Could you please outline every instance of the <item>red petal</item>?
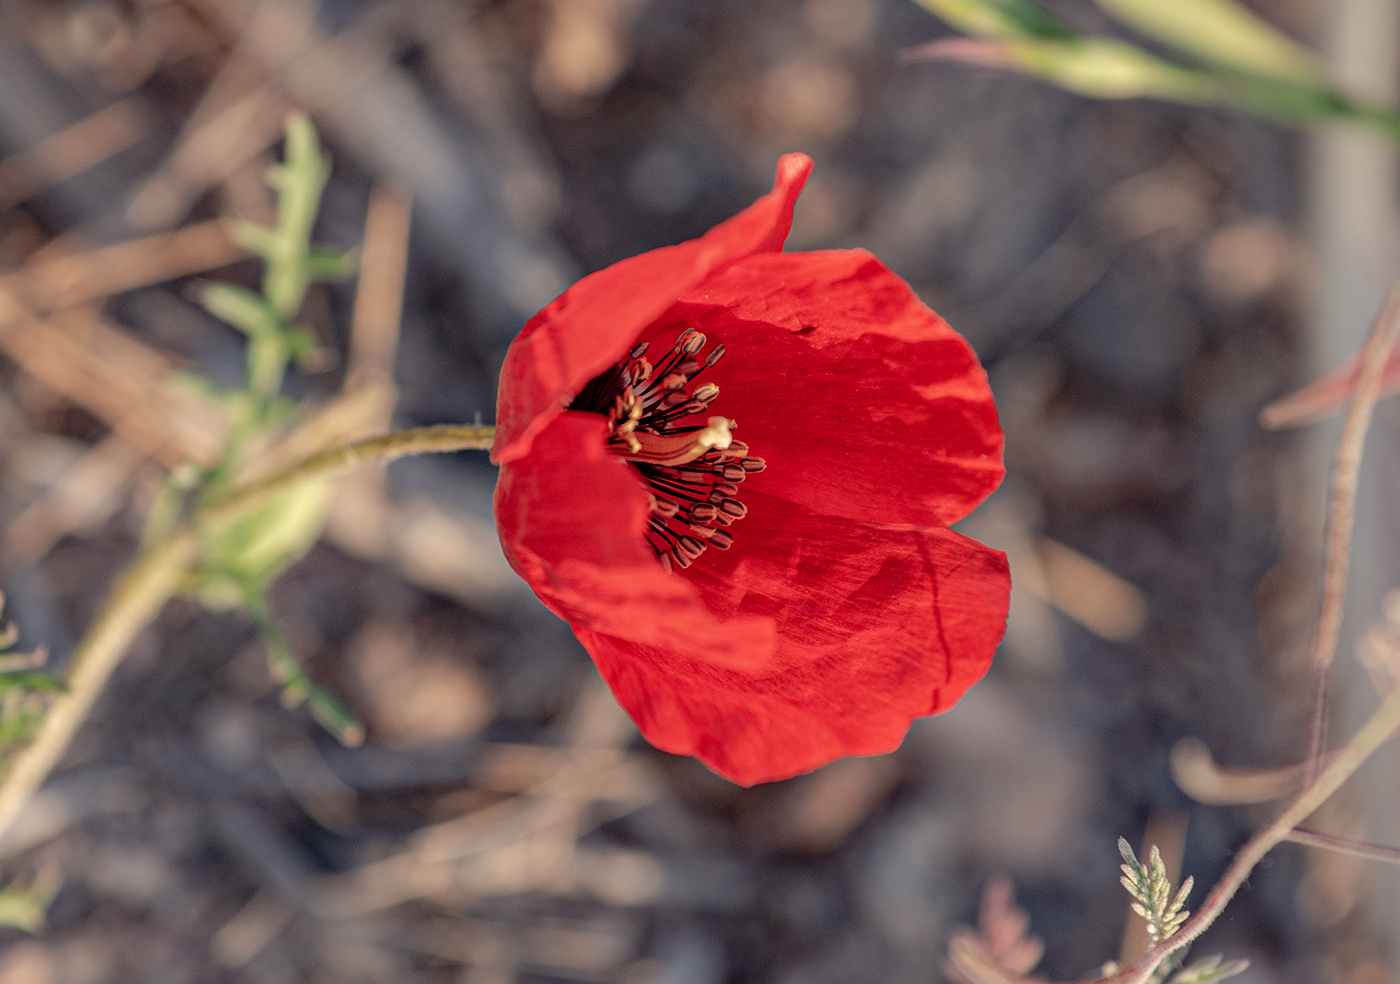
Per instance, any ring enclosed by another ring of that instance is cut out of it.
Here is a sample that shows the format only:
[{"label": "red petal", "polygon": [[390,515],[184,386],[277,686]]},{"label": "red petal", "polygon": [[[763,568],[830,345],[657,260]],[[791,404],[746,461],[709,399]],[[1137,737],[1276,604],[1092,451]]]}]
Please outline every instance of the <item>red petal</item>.
[{"label": "red petal", "polygon": [[683,575],[694,583],[718,618],[769,618],[778,624],[778,644],[772,660],[758,667],[718,666],[695,658],[679,636],[671,647],[638,645],[595,630],[578,632],[618,699],[651,742],[664,750],[698,757],[720,774],[744,785],[798,775],[842,756],[884,753],[897,747],[914,718],[950,708],[985,673],[1004,631],[1010,585],[1005,556],[949,530],[897,528],[825,517],[762,494],[745,494],[749,515],[733,527],[737,542],[729,552],[708,551]]},{"label": "red petal", "polygon": [[695,659],[752,666],[764,665],[773,651],[774,625],[770,618],[743,616],[723,623],[712,616],[688,580],[664,573],[644,537],[649,500],[633,469],[605,450],[606,422],[601,415],[567,412],[557,417],[536,436],[530,455],[501,467],[495,497],[498,530],[508,560],[549,609],[579,629],[593,629],[639,643],[664,646],[685,639]]},{"label": "red petal", "polygon": [[649,324],[667,310],[679,295],[715,272],[756,253],[780,250],[791,226],[793,207],[813,164],[804,154],[787,154],[778,161],[774,190],[748,208],[695,240],[631,257],[580,280],[528,321],[506,354],[498,395],[497,430],[491,460],[503,463],[528,453],[532,439],[588,381],[617,362]]},{"label": "red petal", "polygon": [[770,464],[762,476],[763,490],[819,512],[874,522],[947,525],[965,516],[999,485],[1003,475],[1003,435],[986,375],[968,343],[919,300],[910,287],[879,260],[862,250],[766,254],[749,258],[697,287],[644,336],[668,340],[689,324],[728,347],[725,358],[700,378],[721,386],[713,409],[739,421],[737,436]]}]

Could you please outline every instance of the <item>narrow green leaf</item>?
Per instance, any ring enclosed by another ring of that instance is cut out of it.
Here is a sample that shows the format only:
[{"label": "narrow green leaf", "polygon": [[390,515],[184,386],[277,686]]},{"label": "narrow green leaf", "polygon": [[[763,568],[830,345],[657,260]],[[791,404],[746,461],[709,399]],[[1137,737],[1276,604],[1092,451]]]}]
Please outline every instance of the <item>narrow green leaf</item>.
[{"label": "narrow green leaf", "polygon": [[289,709],[306,703],[314,719],[345,745],[354,746],[362,744],[366,730],[341,702],[309,677],[272,615],[262,589],[248,584],[245,605],[257,624],[267,649],[270,673],[282,686],[281,703]]},{"label": "narrow green leaf", "polygon": [[1234,70],[1300,84],[1319,84],[1325,81],[1324,69],[1313,54],[1233,0],[1097,0],[1100,6],[1142,33],[1204,61]]},{"label": "narrow green leaf", "polygon": [[230,237],[239,245],[266,260],[270,260],[276,249],[277,237],[272,229],[244,221],[235,221],[230,224],[229,229]]},{"label": "narrow green leaf", "polygon": [[1248,960],[1240,959],[1224,962],[1220,955],[1213,955],[1194,962],[1171,977],[1171,984],[1211,984],[1243,972],[1250,965]]},{"label": "narrow green leaf", "polygon": [[1014,40],[1005,44],[1006,56],[1010,66],[1038,75],[1070,91],[1097,98],[1159,98],[1178,102],[1202,104],[1219,101],[1223,95],[1221,82],[1208,74],[1171,64],[1127,43],[1107,38],[1079,38],[1071,40]]},{"label": "narrow green leaf", "polygon": [[264,275],[264,294],[275,312],[285,321],[293,317],[302,303],[309,280],[308,256],[310,249],[310,237],[330,168],[329,160],[322,154],[313,125],[305,114],[297,114],[288,119],[283,162],[275,181],[278,192],[277,221],[274,234],[275,238]]},{"label": "narrow green leaf", "polygon": [[973,36],[1005,40],[1031,37],[1068,38],[1074,35],[1067,24],[1050,12],[1030,0],[916,0],[924,7],[956,28]]},{"label": "narrow green leaf", "polygon": [[1036,76],[1075,93],[1100,99],[1153,98],[1193,104],[1229,103],[1232,90],[1227,82],[1206,73],[1171,64],[1125,42],[1104,38],[1076,38],[1063,40],[1051,39],[991,40],[955,39],[939,41],[914,50],[908,56],[915,60],[947,60],[1024,72]]},{"label": "narrow green leaf", "polygon": [[316,335],[310,330],[303,326],[293,326],[286,334],[285,340],[288,347],[288,351],[291,358],[300,361],[310,357],[319,350],[320,344]]},{"label": "narrow green leaf", "polygon": [[356,747],[363,743],[365,736],[364,726],[355,718],[341,702],[323,688],[312,682],[307,698],[308,708],[315,720],[343,744],[350,747]]},{"label": "narrow green leaf", "polygon": [[201,305],[210,313],[252,337],[267,335],[275,332],[277,325],[275,316],[261,296],[240,286],[219,282],[206,285],[199,297]]},{"label": "narrow green leaf", "polygon": [[0,674],[0,691],[14,689],[30,692],[58,692],[67,689],[62,681],[41,673],[16,672]]},{"label": "narrow green leaf", "polygon": [[307,255],[306,266],[311,279],[318,282],[334,282],[346,279],[357,272],[359,264],[359,254],[355,251],[339,250],[327,247],[311,246]]},{"label": "narrow green leaf", "polygon": [[35,883],[31,886],[22,888],[13,883],[0,891],[0,925],[14,928],[33,934],[43,928],[50,907],[58,889],[57,879],[48,879],[48,884]]},{"label": "narrow green leaf", "polygon": [[1355,104],[1327,86],[1298,85],[1257,76],[1228,74],[1188,68],[1168,62],[1125,42],[1106,38],[1088,37],[1069,40],[1040,39],[1003,41],[958,38],[935,42],[908,53],[912,60],[947,60],[1029,73],[1082,96],[1103,99],[1150,98],[1195,105],[1215,105],[1246,111],[1287,124],[1302,125],[1335,120],[1361,122],[1400,138],[1400,119],[1392,109]]}]

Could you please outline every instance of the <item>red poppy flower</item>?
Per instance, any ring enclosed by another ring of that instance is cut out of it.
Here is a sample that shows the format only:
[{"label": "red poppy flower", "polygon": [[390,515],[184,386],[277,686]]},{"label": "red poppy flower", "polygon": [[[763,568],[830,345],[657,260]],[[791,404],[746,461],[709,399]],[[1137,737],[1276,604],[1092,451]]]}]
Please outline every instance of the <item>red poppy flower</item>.
[{"label": "red poppy flower", "polygon": [[845,755],[886,753],[898,746],[913,718],[948,709],[985,673],[1004,629],[1010,583],[1004,556],[945,528],[978,505],[1001,482],[1003,437],[985,375],[969,346],[878,259],[861,250],[780,253],[812,161],[797,153],[780,159],[774,191],[699,239],[632,257],[581,280],[528,322],[505,356],[493,459],[502,465],[495,497],[498,530],[509,562],[552,611],[569,621],[618,699],[654,746],[699,758],[726,778],[747,785],[797,775]]}]

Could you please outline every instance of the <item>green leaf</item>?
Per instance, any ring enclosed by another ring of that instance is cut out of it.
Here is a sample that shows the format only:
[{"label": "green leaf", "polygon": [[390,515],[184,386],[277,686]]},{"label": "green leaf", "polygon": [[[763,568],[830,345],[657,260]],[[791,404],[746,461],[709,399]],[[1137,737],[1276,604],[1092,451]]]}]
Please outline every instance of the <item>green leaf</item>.
[{"label": "green leaf", "polygon": [[291,358],[299,361],[308,358],[318,351],[320,346],[317,336],[309,329],[303,326],[295,326],[287,332],[286,341]]},{"label": "green leaf", "polygon": [[264,294],[272,308],[285,322],[295,315],[303,300],[310,276],[307,259],[310,251],[310,237],[319,207],[321,196],[330,173],[330,163],[322,153],[314,128],[306,114],[296,114],[289,119],[286,131],[283,165],[273,170],[273,183],[278,192],[277,220],[274,232],[275,239],[264,277]]},{"label": "green leaf", "polygon": [[220,282],[207,285],[200,294],[200,303],[208,312],[242,331],[251,337],[269,335],[277,331],[278,324],[276,316],[261,296],[240,286]]},{"label": "green leaf", "polygon": [[[321,535],[331,486],[327,480],[310,480],[297,485],[254,512],[204,533],[201,571],[196,577],[196,588],[202,597],[220,607],[242,604],[246,586],[253,585],[262,588],[308,551]],[[230,582],[237,590],[230,593]]]},{"label": "green leaf", "polygon": [[1029,73],[1080,95],[1102,99],[1150,98],[1195,105],[1217,105],[1251,112],[1264,117],[1296,125],[1332,120],[1351,120],[1371,125],[1394,135],[1400,134],[1400,121],[1391,110],[1354,104],[1332,89],[1317,85],[1297,85],[1272,79],[1187,68],[1164,60],[1130,44],[1109,38],[1087,37],[1067,40],[1027,39],[1006,41],[959,39],[938,41],[911,52],[913,58],[950,60]]},{"label": "green leaf", "polygon": [[1078,38],[1062,40],[1034,39],[983,41],[961,39],[930,44],[916,52],[921,57],[960,61],[992,67],[999,67],[1033,74],[1073,92],[1098,99],[1155,98],[1198,104],[1228,101],[1230,90],[1223,81],[1206,73],[1171,64],[1127,43],[1105,38]]},{"label": "green leaf", "polygon": [[58,692],[67,689],[62,681],[42,673],[23,672],[0,673],[0,691],[15,689],[31,692]]},{"label": "green leaf", "polygon": [[1324,84],[1325,76],[1321,64],[1313,54],[1233,0],[1097,0],[1100,6],[1140,32],[1197,58],[1235,71],[1262,76],[1302,85]]},{"label": "green leaf", "polygon": [[244,221],[236,221],[230,224],[230,235],[235,243],[266,260],[270,259],[276,251],[278,240],[274,230]]},{"label": "green leaf", "polygon": [[271,614],[264,591],[249,584],[244,600],[245,605],[258,627],[267,650],[270,674],[282,685],[281,701],[286,708],[293,708],[305,703],[314,719],[346,746],[356,746],[364,742],[365,729],[340,701],[309,677]]},{"label": "green leaf", "polygon": [[1197,961],[1179,971],[1170,978],[1170,984],[1211,984],[1243,972],[1250,965],[1248,960],[1240,959],[1224,962],[1222,956],[1214,955]]},{"label": "green leaf", "polygon": [[307,705],[314,719],[344,745],[354,747],[362,744],[365,737],[365,728],[344,706],[340,701],[319,685],[312,682],[307,695]]},{"label": "green leaf", "polygon": [[306,258],[307,270],[312,280],[319,282],[336,282],[354,275],[359,268],[359,254],[354,250],[340,250],[327,247],[311,246]]},{"label": "green leaf", "polygon": [[0,891],[0,926],[7,926],[31,933],[37,932],[43,928],[50,907],[57,893],[59,886],[57,877],[41,877],[27,887],[19,887],[17,883],[12,883]]},{"label": "green leaf", "polygon": [[1065,22],[1030,0],[916,0],[924,7],[958,29],[973,36],[1006,40],[1035,37],[1058,38],[1072,38],[1073,33]]}]

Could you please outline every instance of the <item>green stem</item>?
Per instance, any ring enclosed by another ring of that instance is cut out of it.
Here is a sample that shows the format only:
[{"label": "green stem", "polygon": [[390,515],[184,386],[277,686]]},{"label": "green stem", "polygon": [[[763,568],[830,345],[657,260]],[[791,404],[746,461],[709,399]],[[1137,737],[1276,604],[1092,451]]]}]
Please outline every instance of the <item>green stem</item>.
[{"label": "green stem", "polygon": [[309,479],[326,476],[364,462],[389,460],[412,454],[489,448],[494,438],[493,426],[441,426],[404,431],[353,443],[311,456],[270,478],[231,491],[199,511],[169,537],[145,550],[119,578],[105,606],[93,621],[72,656],[63,693],[57,695],[30,743],[14,757],[0,782],[0,836],[9,828],[16,816],[56,766],[137,634],[157,615],[198,561],[199,533],[205,526],[241,518],[287,489]]},{"label": "green stem", "polygon": [[348,444],[314,455],[270,478],[248,485],[237,487],[211,501],[198,517],[199,523],[212,525],[239,518],[292,487],[308,479],[330,474],[363,462],[376,461],[386,462],[405,456],[424,453],[489,449],[494,440],[494,426],[440,425],[397,432]]}]

